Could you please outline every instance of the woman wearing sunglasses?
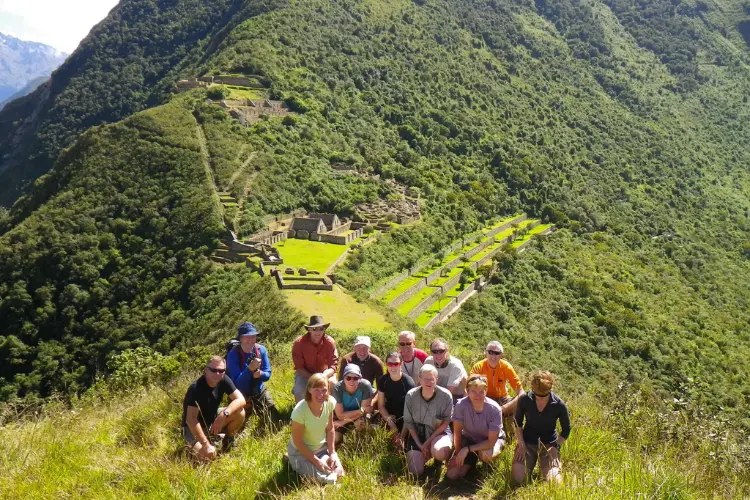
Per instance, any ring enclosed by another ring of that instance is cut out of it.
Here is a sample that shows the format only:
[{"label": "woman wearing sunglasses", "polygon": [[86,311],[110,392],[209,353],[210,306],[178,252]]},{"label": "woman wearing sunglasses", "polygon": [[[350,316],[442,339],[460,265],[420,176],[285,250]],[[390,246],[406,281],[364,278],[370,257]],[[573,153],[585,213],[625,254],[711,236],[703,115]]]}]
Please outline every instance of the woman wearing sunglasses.
[{"label": "woman wearing sunglasses", "polygon": [[363,378],[360,368],[357,364],[349,364],[344,367],[343,374],[343,379],[334,386],[333,397],[336,401],[334,424],[336,432],[336,444],[341,443],[345,433],[352,429],[363,429],[366,423],[366,416],[373,413],[372,399],[375,395],[375,391],[369,381]]},{"label": "woman wearing sunglasses", "polygon": [[335,484],[338,479],[344,475],[344,470],[335,450],[335,440],[333,420],[335,401],[329,396],[328,387],[328,379],[323,373],[316,373],[309,378],[304,399],[297,404],[291,414],[291,435],[287,448],[287,452],[290,466],[301,476],[314,478],[317,482],[325,484]]},{"label": "woman wearing sunglasses", "polygon": [[[571,432],[571,428],[567,406],[552,390],[554,378],[549,371],[536,371],[531,376],[531,390],[523,396],[519,397],[515,415],[517,444],[512,467],[512,479],[517,484],[523,482],[535,467],[538,459],[543,480],[560,482],[562,481],[559,451]],[[557,421],[561,425],[561,434],[557,433]]]},{"label": "woman wearing sunglasses", "polygon": [[453,417],[454,454],[448,464],[447,477],[452,480],[462,479],[479,460],[487,464],[500,454],[505,444],[505,436],[502,426],[502,410],[499,404],[487,397],[488,382],[485,376],[478,375],[472,375],[467,382],[467,390],[468,396],[460,400],[454,408]]},{"label": "woman wearing sunglasses", "polygon": [[405,398],[407,393],[417,385],[409,375],[402,373],[402,356],[397,350],[388,354],[386,360],[387,372],[378,381],[377,405],[384,423],[393,433],[392,439],[397,446],[403,446],[403,441],[406,436],[407,432],[403,425],[403,417]]}]

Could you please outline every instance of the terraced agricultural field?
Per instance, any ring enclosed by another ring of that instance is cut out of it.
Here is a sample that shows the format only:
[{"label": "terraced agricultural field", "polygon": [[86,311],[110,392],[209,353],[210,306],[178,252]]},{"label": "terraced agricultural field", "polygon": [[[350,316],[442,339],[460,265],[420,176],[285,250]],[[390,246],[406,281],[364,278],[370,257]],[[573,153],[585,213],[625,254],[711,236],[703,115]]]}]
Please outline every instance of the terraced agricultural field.
[{"label": "terraced agricultural field", "polygon": [[420,291],[410,298],[397,308],[397,312],[402,315],[405,316],[425,299],[435,292],[435,288],[428,286]]},{"label": "terraced agricultural field", "polygon": [[523,245],[527,242],[534,236],[544,231],[552,226],[552,224],[541,224],[528,232],[525,236],[514,241],[511,246],[516,249]]}]

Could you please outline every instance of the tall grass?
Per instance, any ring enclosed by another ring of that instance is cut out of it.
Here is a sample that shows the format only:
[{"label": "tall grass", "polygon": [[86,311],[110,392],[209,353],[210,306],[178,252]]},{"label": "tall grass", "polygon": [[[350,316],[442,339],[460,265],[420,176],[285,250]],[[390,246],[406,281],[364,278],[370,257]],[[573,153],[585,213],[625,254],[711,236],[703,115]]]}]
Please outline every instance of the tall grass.
[{"label": "tall grass", "polygon": [[[6,424],[0,431],[0,498],[324,498],[339,499],[467,498],[543,498],[547,499],[614,498],[750,498],[750,482],[746,468],[707,463],[707,443],[696,442],[691,446],[661,439],[660,423],[650,413],[606,409],[598,399],[586,394],[569,398],[574,430],[562,452],[565,483],[555,486],[535,481],[518,488],[511,487],[509,476],[513,446],[508,446],[493,465],[480,467],[461,482],[453,483],[443,479],[444,469],[433,467],[427,477],[419,480],[407,476],[404,455],[394,450],[383,429],[371,429],[361,435],[348,435],[340,452],[347,474],[338,486],[322,487],[299,479],[282,459],[289,436],[288,417],[294,404],[289,390],[293,376],[286,345],[272,349],[275,371],[269,387],[286,422],[278,431],[263,430],[253,418],[233,449],[211,464],[195,464],[184,451],[178,429],[184,390],[198,372],[187,372],[168,384],[139,390],[103,401],[92,397],[70,410],[52,404],[35,417]],[[382,334],[373,334],[374,348],[381,349],[389,339]],[[347,348],[351,333],[341,337],[341,349]]]}]

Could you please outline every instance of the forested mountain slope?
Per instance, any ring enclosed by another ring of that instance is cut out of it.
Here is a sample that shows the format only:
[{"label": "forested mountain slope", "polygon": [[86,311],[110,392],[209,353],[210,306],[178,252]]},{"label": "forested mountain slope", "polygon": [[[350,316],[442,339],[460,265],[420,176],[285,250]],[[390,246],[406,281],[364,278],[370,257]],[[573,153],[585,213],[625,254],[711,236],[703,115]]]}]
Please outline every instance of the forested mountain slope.
[{"label": "forested mountain slope", "polygon": [[116,121],[161,102],[182,67],[191,57],[198,58],[209,39],[225,26],[234,11],[242,2],[229,0],[214,0],[210,2],[191,0],[172,2],[153,0],[123,0],[110,12],[109,16],[95,27],[77,49],[53,75],[50,81],[25,98],[6,106],[0,113],[0,205],[10,206],[21,194],[28,192],[29,184],[51,168],[62,148],[70,146],[77,136],[92,126]]},{"label": "forested mountain slope", "polygon": [[[4,218],[0,244],[0,376],[4,399],[79,390],[90,383],[114,351],[149,344],[163,351],[221,338],[221,326],[283,300],[245,271],[212,269],[204,258],[222,230],[196,128],[203,127],[211,157],[241,164],[240,154],[256,153],[231,188],[256,228],[260,216],[303,208],[348,213],[356,203],[390,196],[386,180],[393,179],[417,191],[425,202],[425,222],[390,234],[352,256],[340,276],[345,286],[364,295],[380,281],[437,252],[490,217],[522,210],[556,224],[561,230],[521,258],[507,257],[494,284],[439,331],[474,355],[488,338],[501,338],[523,370],[549,366],[564,378],[568,392],[633,384],[662,398],[684,398],[746,431],[750,345],[750,172],[748,7],[740,2],[588,1],[418,0],[227,2],[132,0],[120,4],[46,85],[0,112],[0,173],[6,201],[14,198],[20,185],[54,166]],[[202,89],[173,99],[165,92],[178,77],[225,73],[256,75],[270,86],[270,96],[288,101],[295,115],[242,128],[217,106],[206,106]],[[264,320],[279,339],[287,339],[299,316],[271,307]],[[345,162],[362,174],[355,180],[334,175],[330,165]]]}]

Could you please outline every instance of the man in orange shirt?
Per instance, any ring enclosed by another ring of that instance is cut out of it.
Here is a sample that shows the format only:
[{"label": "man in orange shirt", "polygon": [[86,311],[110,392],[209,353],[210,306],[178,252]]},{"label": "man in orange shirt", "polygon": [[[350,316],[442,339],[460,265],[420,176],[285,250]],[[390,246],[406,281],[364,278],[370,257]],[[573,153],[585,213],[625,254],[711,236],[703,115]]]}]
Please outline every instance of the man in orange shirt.
[{"label": "man in orange shirt", "polygon": [[297,403],[304,399],[308,380],[314,373],[322,373],[328,380],[330,394],[337,381],[336,376],[336,371],[338,360],[338,354],[335,341],[325,333],[330,324],[324,322],[321,316],[312,316],[309,324],[305,326],[307,333],[296,339],[292,347],[292,357],[295,369],[295,383],[292,392]]},{"label": "man in orange shirt", "polygon": [[[487,346],[486,353],[487,357],[473,366],[471,370],[471,375],[481,375],[487,378],[488,383],[487,392],[487,397],[493,399],[501,405],[504,416],[513,415],[517,404],[518,398],[526,393],[521,386],[521,382],[511,364],[504,360],[504,351],[500,342],[496,341],[491,341]],[[509,383],[516,393],[516,397],[512,398],[508,395],[506,384]]]}]

